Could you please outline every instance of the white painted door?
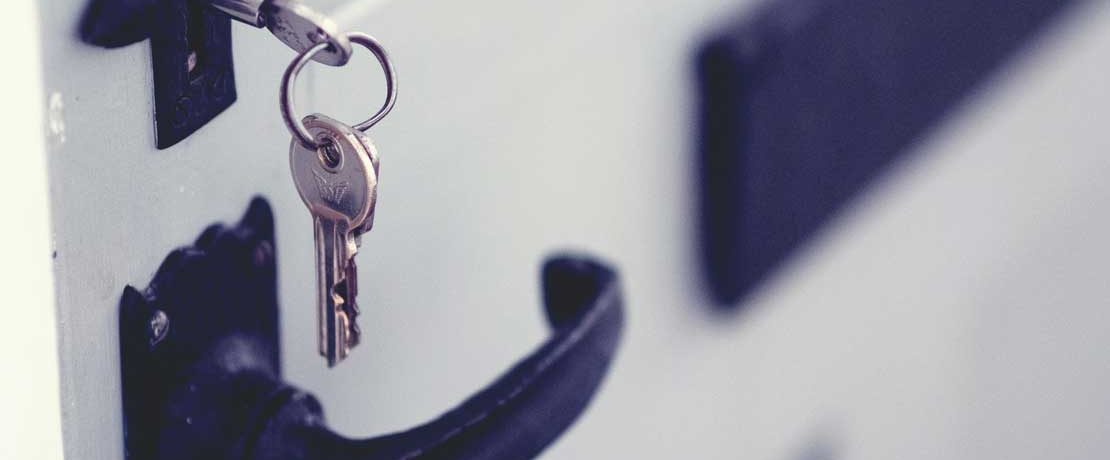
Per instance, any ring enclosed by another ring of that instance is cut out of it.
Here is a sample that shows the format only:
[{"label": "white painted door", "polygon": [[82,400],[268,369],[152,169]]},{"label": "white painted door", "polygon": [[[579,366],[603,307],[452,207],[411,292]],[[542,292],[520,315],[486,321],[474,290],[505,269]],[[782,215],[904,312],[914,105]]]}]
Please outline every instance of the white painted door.
[{"label": "white painted door", "polygon": [[[751,7],[750,1],[354,1],[310,1],[346,26],[378,36],[396,59],[401,94],[395,112],[371,131],[383,157],[375,230],[364,238],[359,264],[364,342],[344,364],[329,371],[314,349],[311,225],[289,177],[286,160],[289,137],[277,114],[277,82],[292,53],[266,33],[236,24],[233,34],[239,100],[191,138],[165,151],[154,150],[149,44],[103,51],[74,38],[83,1],[51,0],[37,4],[42,87],[29,86],[44,134],[30,159],[46,161],[62,436],[67,459],[122,459],[116,312],[124,284],[144,285],[168,250],[187,243],[210,222],[235,219],[253,194],[262,194],[274,205],[277,223],[283,357],[287,379],[320,396],[331,425],[352,437],[396,430],[432,417],[483,385],[545,337],[536,272],[544,255],[561,248],[582,249],[610,260],[621,269],[629,308],[629,328],[615,366],[594,405],[545,458],[942,458],[1100,458],[1110,452],[1109,423],[1110,285],[1103,280],[1110,254],[1109,130],[1110,3],[1081,4],[964,107],[773,280],[763,285],[740,316],[716,316],[696,275],[691,50],[713,23]],[[344,119],[358,119],[380,102],[380,78],[373,60],[360,58],[343,70],[311,67],[302,105]]]}]

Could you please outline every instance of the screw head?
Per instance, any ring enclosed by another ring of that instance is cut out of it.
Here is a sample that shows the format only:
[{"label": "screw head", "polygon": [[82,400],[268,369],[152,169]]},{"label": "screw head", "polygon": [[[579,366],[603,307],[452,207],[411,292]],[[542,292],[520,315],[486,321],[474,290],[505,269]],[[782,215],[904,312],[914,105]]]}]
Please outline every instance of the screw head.
[{"label": "screw head", "polygon": [[167,314],[161,310],[155,310],[150,317],[148,333],[149,340],[152,347],[156,345],[160,342],[168,335],[169,327],[169,319]]},{"label": "screw head", "polygon": [[262,268],[269,264],[273,255],[273,248],[270,242],[263,240],[258,243],[254,248],[252,256],[252,262],[256,268]]}]

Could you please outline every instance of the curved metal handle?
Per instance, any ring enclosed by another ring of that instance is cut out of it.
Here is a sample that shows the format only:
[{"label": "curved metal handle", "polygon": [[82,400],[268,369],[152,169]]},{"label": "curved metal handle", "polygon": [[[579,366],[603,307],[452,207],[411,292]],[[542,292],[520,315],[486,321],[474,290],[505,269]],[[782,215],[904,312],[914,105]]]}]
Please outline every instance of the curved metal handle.
[{"label": "curved metal handle", "polygon": [[546,309],[553,333],[549,340],[489,386],[437,419],[404,432],[363,440],[350,440],[331,432],[323,423],[318,403],[306,395],[292,395],[261,432],[253,459],[259,460],[318,459],[411,459],[422,458],[483,459],[509,459],[532,458],[558,437],[580,415],[596,392],[614,355],[623,324],[621,298],[614,273],[601,265],[583,258],[559,257],[548,261],[543,269]]},{"label": "curved metal handle", "polygon": [[238,227],[210,226],[192,247],[177,250],[168,257],[149,286],[143,293],[128,286],[121,301],[120,324],[126,445],[129,459],[206,459],[304,460],[449,458],[456,459],[521,459],[536,456],[576,420],[596,393],[615,354],[624,324],[622,300],[617,275],[603,264],[580,256],[557,256],[545,262],[542,274],[546,312],[552,331],[551,338],[490,385],[435,420],[403,432],[362,440],[346,439],[327,429],[320,404],[314,397],[282,382],[278,365],[275,278],[272,217],[268,206],[261,199],[255,201]]}]

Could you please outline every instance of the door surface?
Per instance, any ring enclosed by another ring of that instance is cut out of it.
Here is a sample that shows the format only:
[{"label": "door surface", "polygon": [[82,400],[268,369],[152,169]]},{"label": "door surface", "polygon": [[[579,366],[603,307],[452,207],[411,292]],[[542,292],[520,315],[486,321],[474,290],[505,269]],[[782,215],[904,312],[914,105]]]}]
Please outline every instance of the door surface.
[{"label": "door surface", "polygon": [[[346,27],[372,33],[388,47],[399,73],[400,99],[393,113],[370,132],[382,154],[375,229],[364,237],[359,257],[363,342],[343,364],[330,370],[316,354],[311,222],[291,183],[287,160],[289,137],[277,112],[278,82],[293,53],[264,32],[233,24],[238,102],[188,139],[167,150],[154,149],[149,43],[109,51],[82,44],[75,35],[83,1],[51,0],[38,4],[59,358],[62,430],[66,458],[122,459],[117,308],[125,284],[144,285],[165,254],[214,221],[235,219],[252,196],[264,195],[276,209],[283,366],[288,380],[320,396],[331,425],[353,437],[401,429],[436,415],[487,382],[545,336],[539,309],[506,309],[506,305],[539,305],[538,270],[542,257],[559,249],[584,250],[607,259],[622,270],[630,327],[613,370],[589,412],[546,454],[546,458],[920,458],[1096,458],[1110,452],[1107,350],[1110,345],[1110,286],[1104,280],[1110,230],[1110,130],[1110,90],[1104,82],[1110,54],[1110,3],[1093,1],[1072,9],[918,145],[910,155],[731,316],[715,311],[701,281],[696,242],[692,52],[712,26],[754,7],[750,1],[383,1],[310,1]],[[381,80],[375,63],[362,50],[343,71],[311,65],[301,93],[303,109],[354,121],[379,104]]]}]

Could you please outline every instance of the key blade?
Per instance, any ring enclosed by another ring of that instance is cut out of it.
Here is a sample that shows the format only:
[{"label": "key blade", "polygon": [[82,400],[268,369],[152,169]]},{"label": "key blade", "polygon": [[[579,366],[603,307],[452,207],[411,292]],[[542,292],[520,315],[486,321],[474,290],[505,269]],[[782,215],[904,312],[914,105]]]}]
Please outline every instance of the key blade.
[{"label": "key blade", "polygon": [[349,314],[354,298],[351,294],[348,279],[354,275],[350,266],[354,253],[352,246],[357,249],[344,222],[321,217],[315,217],[317,269],[317,292],[319,335],[319,353],[327,359],[329,367],[334,366],[347,357],[351,349],[357,341],[357,336],[351,334],[354,318]]}]

